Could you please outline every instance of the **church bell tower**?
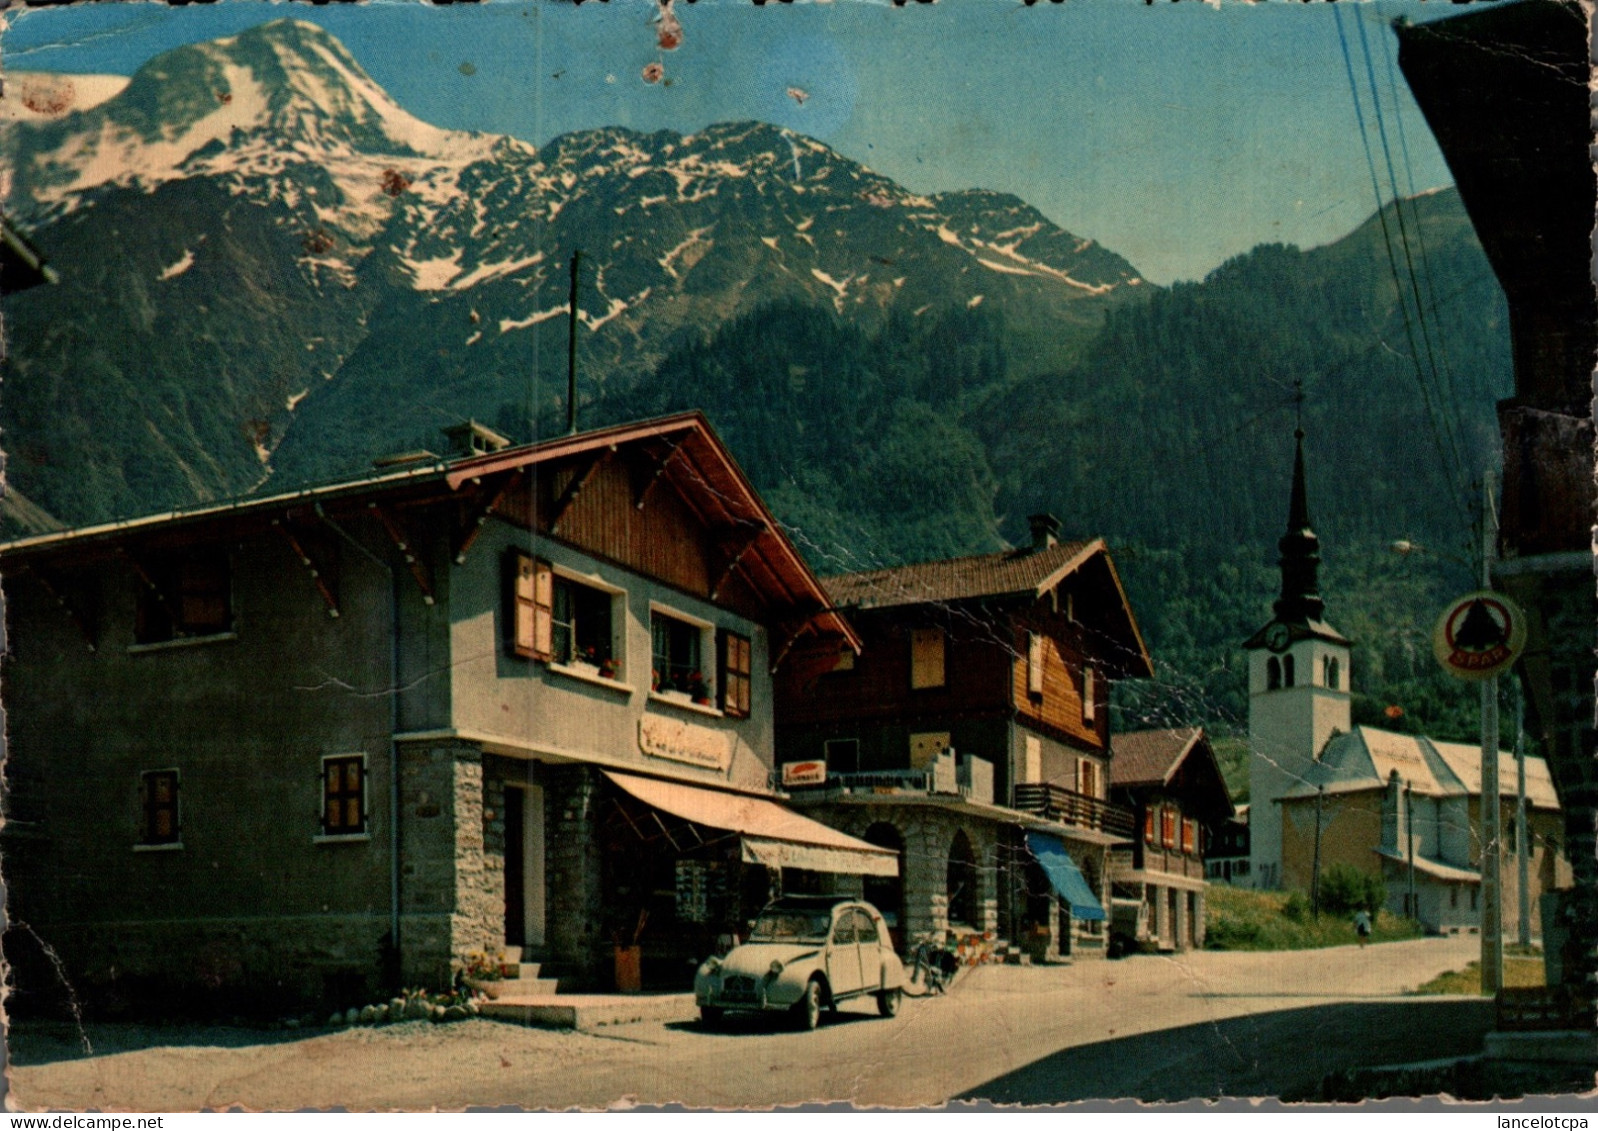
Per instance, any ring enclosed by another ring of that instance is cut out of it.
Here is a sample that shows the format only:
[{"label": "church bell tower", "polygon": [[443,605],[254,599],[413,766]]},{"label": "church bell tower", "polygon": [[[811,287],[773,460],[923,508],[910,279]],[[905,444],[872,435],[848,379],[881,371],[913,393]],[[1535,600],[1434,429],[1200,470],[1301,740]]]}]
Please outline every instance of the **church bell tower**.
[{"label": "church bell tower", "polygon": [[1278,542],[1282,589],[1273,606],[1274,617],[1244,643],[1249,673],[1249,749],[1251,886],[1269,889],[1281,886],[1282,835],[1280,806],[1274,800],[1305,781],[1306,772],[1334,734],[1351,730],[1349,641],[1323,620],[1325,605],[1318,591],[1319,541],[1310,525],[1305,484],[1303,429],[1295,429],[1295,453],[1287,528]]}]

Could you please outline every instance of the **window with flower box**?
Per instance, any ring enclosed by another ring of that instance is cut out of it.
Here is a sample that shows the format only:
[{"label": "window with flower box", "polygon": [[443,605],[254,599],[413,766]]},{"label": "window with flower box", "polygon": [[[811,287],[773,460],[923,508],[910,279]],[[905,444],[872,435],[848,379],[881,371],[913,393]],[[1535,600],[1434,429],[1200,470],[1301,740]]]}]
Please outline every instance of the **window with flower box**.
[{"label": "window with flower box", "polygon": [[705,707],[712,704],[715,689],[707,672],[706,661],[712,654],[714,628],[710,624],[658,607],[652,607],[651,612],[651,691],[664,696],[685,698]]},{"label": "window with flower box", "polygon": [[592,667],[602,677],[615,679],[620,676],[620,666],[614,645],[614,594],[557,574],[553,580],[551,659],[557,664]]},{"label": "window with flower box", "polygon": [[625,599],[625,592],[591,577],[576,575],[521,551],[512,551],[508,558],[507,610],[508,644],[512,654],[612,680],[624,679],[623,651],[616,630],[623,620],[618,604]]}]

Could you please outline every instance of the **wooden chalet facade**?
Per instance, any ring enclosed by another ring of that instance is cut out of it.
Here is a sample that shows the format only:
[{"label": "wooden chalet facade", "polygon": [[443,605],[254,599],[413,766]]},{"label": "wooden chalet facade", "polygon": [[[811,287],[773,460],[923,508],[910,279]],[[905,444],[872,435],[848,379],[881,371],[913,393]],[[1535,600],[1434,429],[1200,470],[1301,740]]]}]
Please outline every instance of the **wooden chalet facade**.
[{"label": "wooden chalet facade", "polygon": [[456,429],[457,455],[396,458],[355,481],[16,540],[0,548],[12,648],[5,659],[9,789],[4,845],[12,921],[29,925],[6,939],[23,996],[54,976],[28,962],[31,938],[59,954],[79,991],[125,996],[146,990],[216,1002],[271,986],[275,998],[353,1004],[383,985],[445,986],[471,955],[517,948],[585,985],[608,986],[616,940],[639,942],[645,982],[677,984],[783,882],[813,887],[829,874],[892,873],[892,855],[789,812],[774,800],[772,672],[803,670],[859,644],[702,417],[688,414],[514,447],[477,425]]},{"label": "wooden chalet facade", "polygon": [[1115,930],[1131,945],[1162,950],[1180,950],[1204,946],[1206,853],[1216,836],[1235,814],[1216,757],[1202,727],[1131,732],[1114,737],[1114,776],[1111,799],[1134,813],[1135,839],[1110,853]]},{"label": "wooden chalet facade", "polygon": [[1150,661],[1103,541],[1060,543],[1052,517],[1036,516],[1033,543],[1017,550],[823,579],[828,593],[862,635],[859,656],[841,652],[831,672],[781,672],[777,679],[778,755],[793,802],[830,824],[901,854],[903,876],[894,882],[867,880],[865,895],[879,905],[905,943],[928,934],[986,933],[1044,956],[1102,947],[1108,846],[1131,835],[1131,814],[1111,803],[1108,695],[1113,680],[1151,675]]}]

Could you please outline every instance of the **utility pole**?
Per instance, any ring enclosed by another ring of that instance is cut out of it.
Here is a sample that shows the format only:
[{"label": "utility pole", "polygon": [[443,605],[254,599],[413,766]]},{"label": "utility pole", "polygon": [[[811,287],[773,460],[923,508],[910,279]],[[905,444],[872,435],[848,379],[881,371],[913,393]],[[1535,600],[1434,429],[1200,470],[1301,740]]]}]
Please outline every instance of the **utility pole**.
[{"label": "utility pole", "polygon": [[1529,878],[1529,851],[1530,845],[1527,815],[1524,714],[1523,692],[1518,682],[1515,689],[1517,785],[1516,834],[1519,926],[1518,941],[1523,949],[1531,946],[1531,924]]},{"label": "utility pole", "polygon": [[1312,872],[1311,904],[1313,917],[1318,921],[1320,908],[1319,892],[1322,815],[1322,807],[1325,786],[1322,784],[1317,786],[1315,833]]},{"label": "utility pole", "polygon": [[1411,783],[1406,780],[1404,788],[1405,827],[1407,846],[1408,873],[1407,878],[1407,914],[1418,921],[1419,917],[1416,901],[1415,866],[1415,837],[1413,825],[1413,816]]},{"label": "utility pole", "polygon": [[573,252],[570,264],[569,333],[568,365],[567,434],[575,434],[578,430],[577,390],[577,353],[579,320],[578,291],[581,254],[580,250]]},{"label": "utility pole", "polygon": [[[1492,675],[1481,683],[1481,894],[1480,922],[1482,995],[1495,997],[1503,983],[1502,913],[1500,875],[1501,857],[1501,813],[1498,762],[1499,730],[1498,705],[1498,676]],[[1496,550],[1496,510],[1493,497],[1493,474],[1490,470],[1484,474],[1482,525],[1482,589],[1491,589],[1491,572]]]}]

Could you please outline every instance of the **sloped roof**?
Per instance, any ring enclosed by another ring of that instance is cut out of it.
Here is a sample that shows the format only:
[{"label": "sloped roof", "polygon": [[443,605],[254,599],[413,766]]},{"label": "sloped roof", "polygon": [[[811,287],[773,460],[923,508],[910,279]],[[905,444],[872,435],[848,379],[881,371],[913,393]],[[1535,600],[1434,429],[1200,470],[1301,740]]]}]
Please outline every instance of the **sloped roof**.
[{"label": "sloped roof", "polygon": [[[1403,734],[1361,725],[1331,740],[1304,781],[1283,795],[1283,800],[1313,797],[1322,785],[1328,793],[1384,789],[1393,772],[1418,795],[1437,797],[1481,795],[1480,746],[1436,741],[1423,736]],[[1545,760],[1527,758],[1527,802],[1538,808],[1559,809],[1559,803]],[[1501,750],[1499,762],[1500,793],[1511,798],[1516,794],[1516,767],[1513,752]]]},{"label": "sloped roof", "polygon": [[453,497],[478,488],[484,479],[599,451],[654,444],[667,450],[656,473],[673,487],[709,527],[727,527],[750,532],[739,563],[750,566],[775,606],[842,637],[858,651],[860,640],[848,622],[832,608],[828,596],[702,414],[694,411],[584,432],[461,458],[430,458],[288,492],[236,498],[127,519],[28,536],[0,544],[0,555],[15,557],[51,552],[90,542],[110,543],[132,532],[233,520],[265,522],[288,507],[362,507],[375,496],[404,490],[420,497]]},{"label": "sloped roof", "polygon": [[1366,746],[1378,777],[1384,784],[1395,770],[1401,781],[1409,782],[1412,791],[1431,796],[1457,795],[1466,791],[1464,783],[1451,773],[1448,766],[1437,759],[1430,743],[1425,737],[1402,734],[1365,726],[1356,727],[1356,733]]},{"label": "sloped roof", "polygon": [[1335,736],[1306,774],[1306,780],[1284,794],[1284,798],[1313,797],[1321,786],[1328,792],[1347,792],[1365,789],[1385,789],[1393,771],[1416,793],[1425,796],[1449,796],[1464,793],[1463,786],[1433,752],[1424,738],[1358,725],[1350,732]]},{"label": "sloped roof", "polygon": [[1169,786],[1185,765],[1191,775],[1185,780],[1199,791],[1197,800],[1210,810],[1209,820],[1227,819],[1235,814],[1223,776],[1203,728],[1190,727],[1129,732],[1112,735],[1110,773],[1112,790]]},{"label": "sloped roof", "polygon": [[838,606],[868,608],[1013,595],[1041,596],[1095,553],[1104,549],[1103,540],[1063,542],[1037,549],[1028,547],[989,554],[938,560],[822,578],[822,583]]},{"label": "sloped roof", "polygon": [[836,575],[820,579],[836,608],[866,610],[988,598],[1041,598],[1068,577],[1100,562],[1119,603],[1122,621],[1116,646],[1125,653],[1118,665],[1133,676],[1152,676],[1152,663],[1105,542],[1097,538],[1057,543],[1040,547],[1029,546],[995,553],[930,561],[883,569]]},{"label": "sloped roof", "polygon": [[[1432,746],[1471,795],[1481,794],[1481,751],[1479,745],[1432,741]],[[1559,803],[1547,762],[1541,758],[1527,757],[1526,762],[1526,794],[1529,804],[1541,808],[1558,809]],[[1500,750],[1499,767],[1500,796],[1514,797],[1517,793],[1517,773],[1516,760],[1512,752]]]},{"label": "sloped roof", "polygon": [[[1433,878],[1452,882],[1469,883],[1480,883],[1481,877],[1479,872],[1422,856],[1417,853],[1414,859],[1414,865],[1417,872]],[[1374,849],[1379,857],[1407,867],[1409,860],[1401,853]]]},{"label": "sloped roof", "polygon": [[1113,778],[1115,784],[1129,786],[1166,784],[1174,774],[1184,758],[1203,734],[1201,727],[1130,731],[1112,736]]}]

